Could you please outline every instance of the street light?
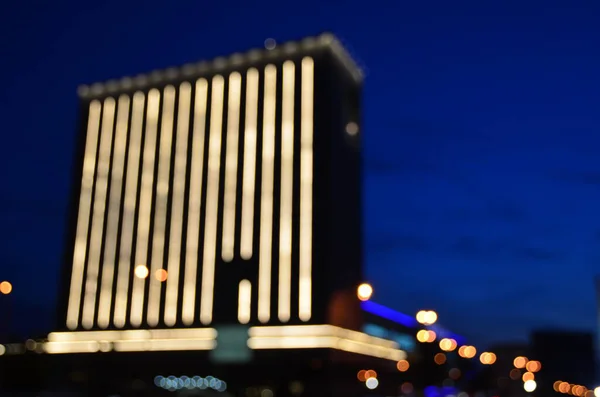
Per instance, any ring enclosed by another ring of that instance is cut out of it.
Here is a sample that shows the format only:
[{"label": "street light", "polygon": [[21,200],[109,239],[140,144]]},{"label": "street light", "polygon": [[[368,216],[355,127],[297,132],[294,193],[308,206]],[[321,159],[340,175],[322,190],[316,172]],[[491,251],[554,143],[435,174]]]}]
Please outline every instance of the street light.
[{"label": "street light", "polygon": [[435,311],[427,310],[420,310],[416,315],[416,319],[420,324],[427,325],[432,325],[436,322],[438,317],[436,312]]},{"label": "street light", "polygon": [[358,299],[362,301],[366,301],[370,299],[373,293],[373,289],[371,285],[367,283],[361,283],[357,289],[357,293]]},{"label": "street light", "polygon": [[143,279],[148,277],[149,273],[149,272],[148,268],[144,265],[138,265],[137,267],[136,265],[134,272],[136,277]]},{"label": "street light", "polygon": [[523,386],[525,391],[528,392],[532,392],[537,388],[537,384],[535,380],[528,380],[526,381],[525,381]]},{"label": "street light", "polygon": [[0,283],[0,293],[4,295],[7,295],[11,293],[13,288],[11,283],[7,281],[4,281]]}]

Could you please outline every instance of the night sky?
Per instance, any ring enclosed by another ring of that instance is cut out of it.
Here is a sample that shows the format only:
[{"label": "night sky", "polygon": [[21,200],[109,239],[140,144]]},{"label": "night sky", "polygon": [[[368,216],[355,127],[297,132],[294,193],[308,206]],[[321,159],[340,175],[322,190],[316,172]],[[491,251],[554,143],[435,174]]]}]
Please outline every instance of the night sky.
[{"label": "night sky", "polygon": [[99,2],[14,0],[0,12],[0,110],[2,142],[0,146],[0,278],[13,281],[12,308],[21,330],[47,329],[54,313],[68,202],[77,112],[76,86],[259,47],[270,36],[281,42],[327,31],[336,33],[365,68],[364,115],[365,259],[368,279],[375,288],[374,300],[413,315],[420,307],[437,309],[442,323],[480,343],[525,339],[531,327],[596,328],[593,275],[600,272],[600,40],[600,3],[592,1],[405,1],[313,0],[300,2],[108,0]]}]

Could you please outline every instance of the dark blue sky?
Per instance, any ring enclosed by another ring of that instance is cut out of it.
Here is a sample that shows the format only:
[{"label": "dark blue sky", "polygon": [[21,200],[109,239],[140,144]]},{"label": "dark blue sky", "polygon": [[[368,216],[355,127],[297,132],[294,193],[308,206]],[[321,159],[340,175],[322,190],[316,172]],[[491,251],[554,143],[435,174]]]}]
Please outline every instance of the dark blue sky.
[{"label": "dark blue sky", "polygon": [[364,121],[366,265],[368,278],[376,288],[376,300],[410,314],[424,307],[438,309],[442,323],[480,342],[525,338],[532,327],[554,326],[592,329],[597,321],[592,276],[600,271],[600,108],[599,3],[592,1],[346,1],[258,2],[235,0],[209,3],[201,1],[109,0],[95,3],[70,0],[49,2],[14,0],[0,15],[2,154],[0,158],[0,278],[13,280],[15,305],[26,310],[18,318],[53,314],[68,196],[77,111],[76,85],[161,68],[261,46],[267,36],[284,41],[329,30],[338,34],[365,66]]}]

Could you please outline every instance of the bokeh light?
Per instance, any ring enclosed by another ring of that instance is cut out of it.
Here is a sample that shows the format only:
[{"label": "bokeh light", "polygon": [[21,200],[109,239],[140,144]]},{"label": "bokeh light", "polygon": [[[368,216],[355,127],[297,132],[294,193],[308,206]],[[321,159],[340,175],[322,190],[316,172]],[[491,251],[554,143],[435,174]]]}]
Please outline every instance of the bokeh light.
[{"label": "bokeh light", "polygon": [[155,277],[159,282],[163,282],[167,280],[168,276],[168,274],[167,270],[163,269],[158,269],[155,273]]},{"label": "bokeh light", "polygon": [[510,378],[514,380],[516,380],[520,378],[521,376],[521,371],[518,369],[514,368],[510,371],[509,376]]},{"label": "bokeh light", "polygon": [[451,368],[449,372],[449,377],[454,380],[456,380],[461,377],[461,373],[460,369],[456,368]]},{"label": "bokeh light", "polygon": [[10,294],[11,293],[13,288],[11,283],[7,281],[4,281],[0,283],[0,293],[6,295]]},{"label": "bokeh light", "polygon": [[134,272],[136,277],[141,278],[147,278],[149,273],[147,266],[143,265],[138,265],[137,267],[136,265]]},{"label": "bokeh light", "polygon": [[362,301],[366,301],[370,299],[373,293],[373,289],[371,285],[367,283],[361,283],[357,289],[357,293],[358,299]]},{"label": "bokeh light", "polygon": [[457,344],[456,340],[449,338],[443,338],[442,340],[441,338],[439,345],[441,350],[449,352],[455,350],[457,346]]},{"label": "bokeh light", "polygon": [[435,323],[436,322],[438,317],[436,312],[435,311],[427,310],[421,310],[416,314],[416,318],[419,323],[425,325],[431,325]]},{"label": "bokeh light", "polygon": [[437,353],[434,357],[434,362],[439,365],[443,365],[446,361],[446,355],[443,353]]},{"label": "bokeh light", "polygon": [[528,392],[533,392],[537,387],[537,383],[534,381],[536,380],[529,380],[525,382],[523,386],[525,391]]},{"label": "bokeh light", "polygon": [[528,363],[528,359],[527,358],[522,356],[519,356],[514,359],[513,364],[515,368],[519,368],[520,369],[525,368],[527,363]]},{"label": "bokeh light", "polygon": [[406,382],[401,385],[401,392],[405,394],[411,394],[414,390],[412,383],[408,382]]},{"label": "bokeh light", "polygon": [[491,365],[495,363],[497,358],[495,354],[490,352],[483,352],[480,356],[480,362],[485,365]]},{"label": "bokeh light", "polygon": [[376,371],[372,370],[367,370],[365,374],[365,378],[367,379],[372,378],[377,378],[378,375]]},{"label": "bokeh light", "polygon": [[477,350],[474,346],[464,345],[459,348],[458,353],[460,357],[465,358],[473,358],[477,354]]},{"label": "bokeh light", "polygon": [[526,372],[522,375],[522,379],[524,383],[525,382],[529,380],[533,380],[535,379],[535,375],[531,372]]},{"label": "bokeh light", "polygon": [[406,360],[401,360],[397,362],[397,367],[398,371],[402,372],[406,372],[410,367],[410,365],[408,361]]},{"label": "bokeh light", "polygon": [[366,379],[366,375],[367,371],[365,370],[359,370],[357,374],[357,379],[362,382],[365,382],[367,378]]},{"label": "bokeh light", "polygon": [[365,383],[366,387],[371,390],[372,390],[378,387],[379,383],[380,382],[376,379],[378,378],[368,378]]},{"label": "bokeh light", "polygon": [[526,366],[527,371],[531,372],[533,373],[538,372],[541,370],[542,366],[540,362],[532,360],[532,361],[527,362],[525,368]]}]

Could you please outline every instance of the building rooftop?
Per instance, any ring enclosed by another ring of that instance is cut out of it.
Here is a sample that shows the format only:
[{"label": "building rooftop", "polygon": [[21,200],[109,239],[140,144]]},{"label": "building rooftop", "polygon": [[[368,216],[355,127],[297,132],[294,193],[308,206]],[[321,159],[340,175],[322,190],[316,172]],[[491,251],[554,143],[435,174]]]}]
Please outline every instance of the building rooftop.
[{"label": "building rooftop", "polygon": [[363,71],[341,43],[337,37],[330,33],[325,33],[318,36],[308,37],[299,41],[292,41],[281,44],[272,49],[253,49],[243,53],[235,53],[226,57],[217,57],[212,60],[186,64],[182,66],[158,70],[147,73],[92,84],[79,86],[78,93],[81,98],[90,98],[120,92],[125,90],[142,89],[154,84],[172,81],[185,77],[194,77],[208,72],[233,67],[238,67],[255,62],[261,59],[274,59],[286,55],[293,55],[300,52],[327,48],[334,55],[353,77],[355,81],[360,82],[364,77]]}]

